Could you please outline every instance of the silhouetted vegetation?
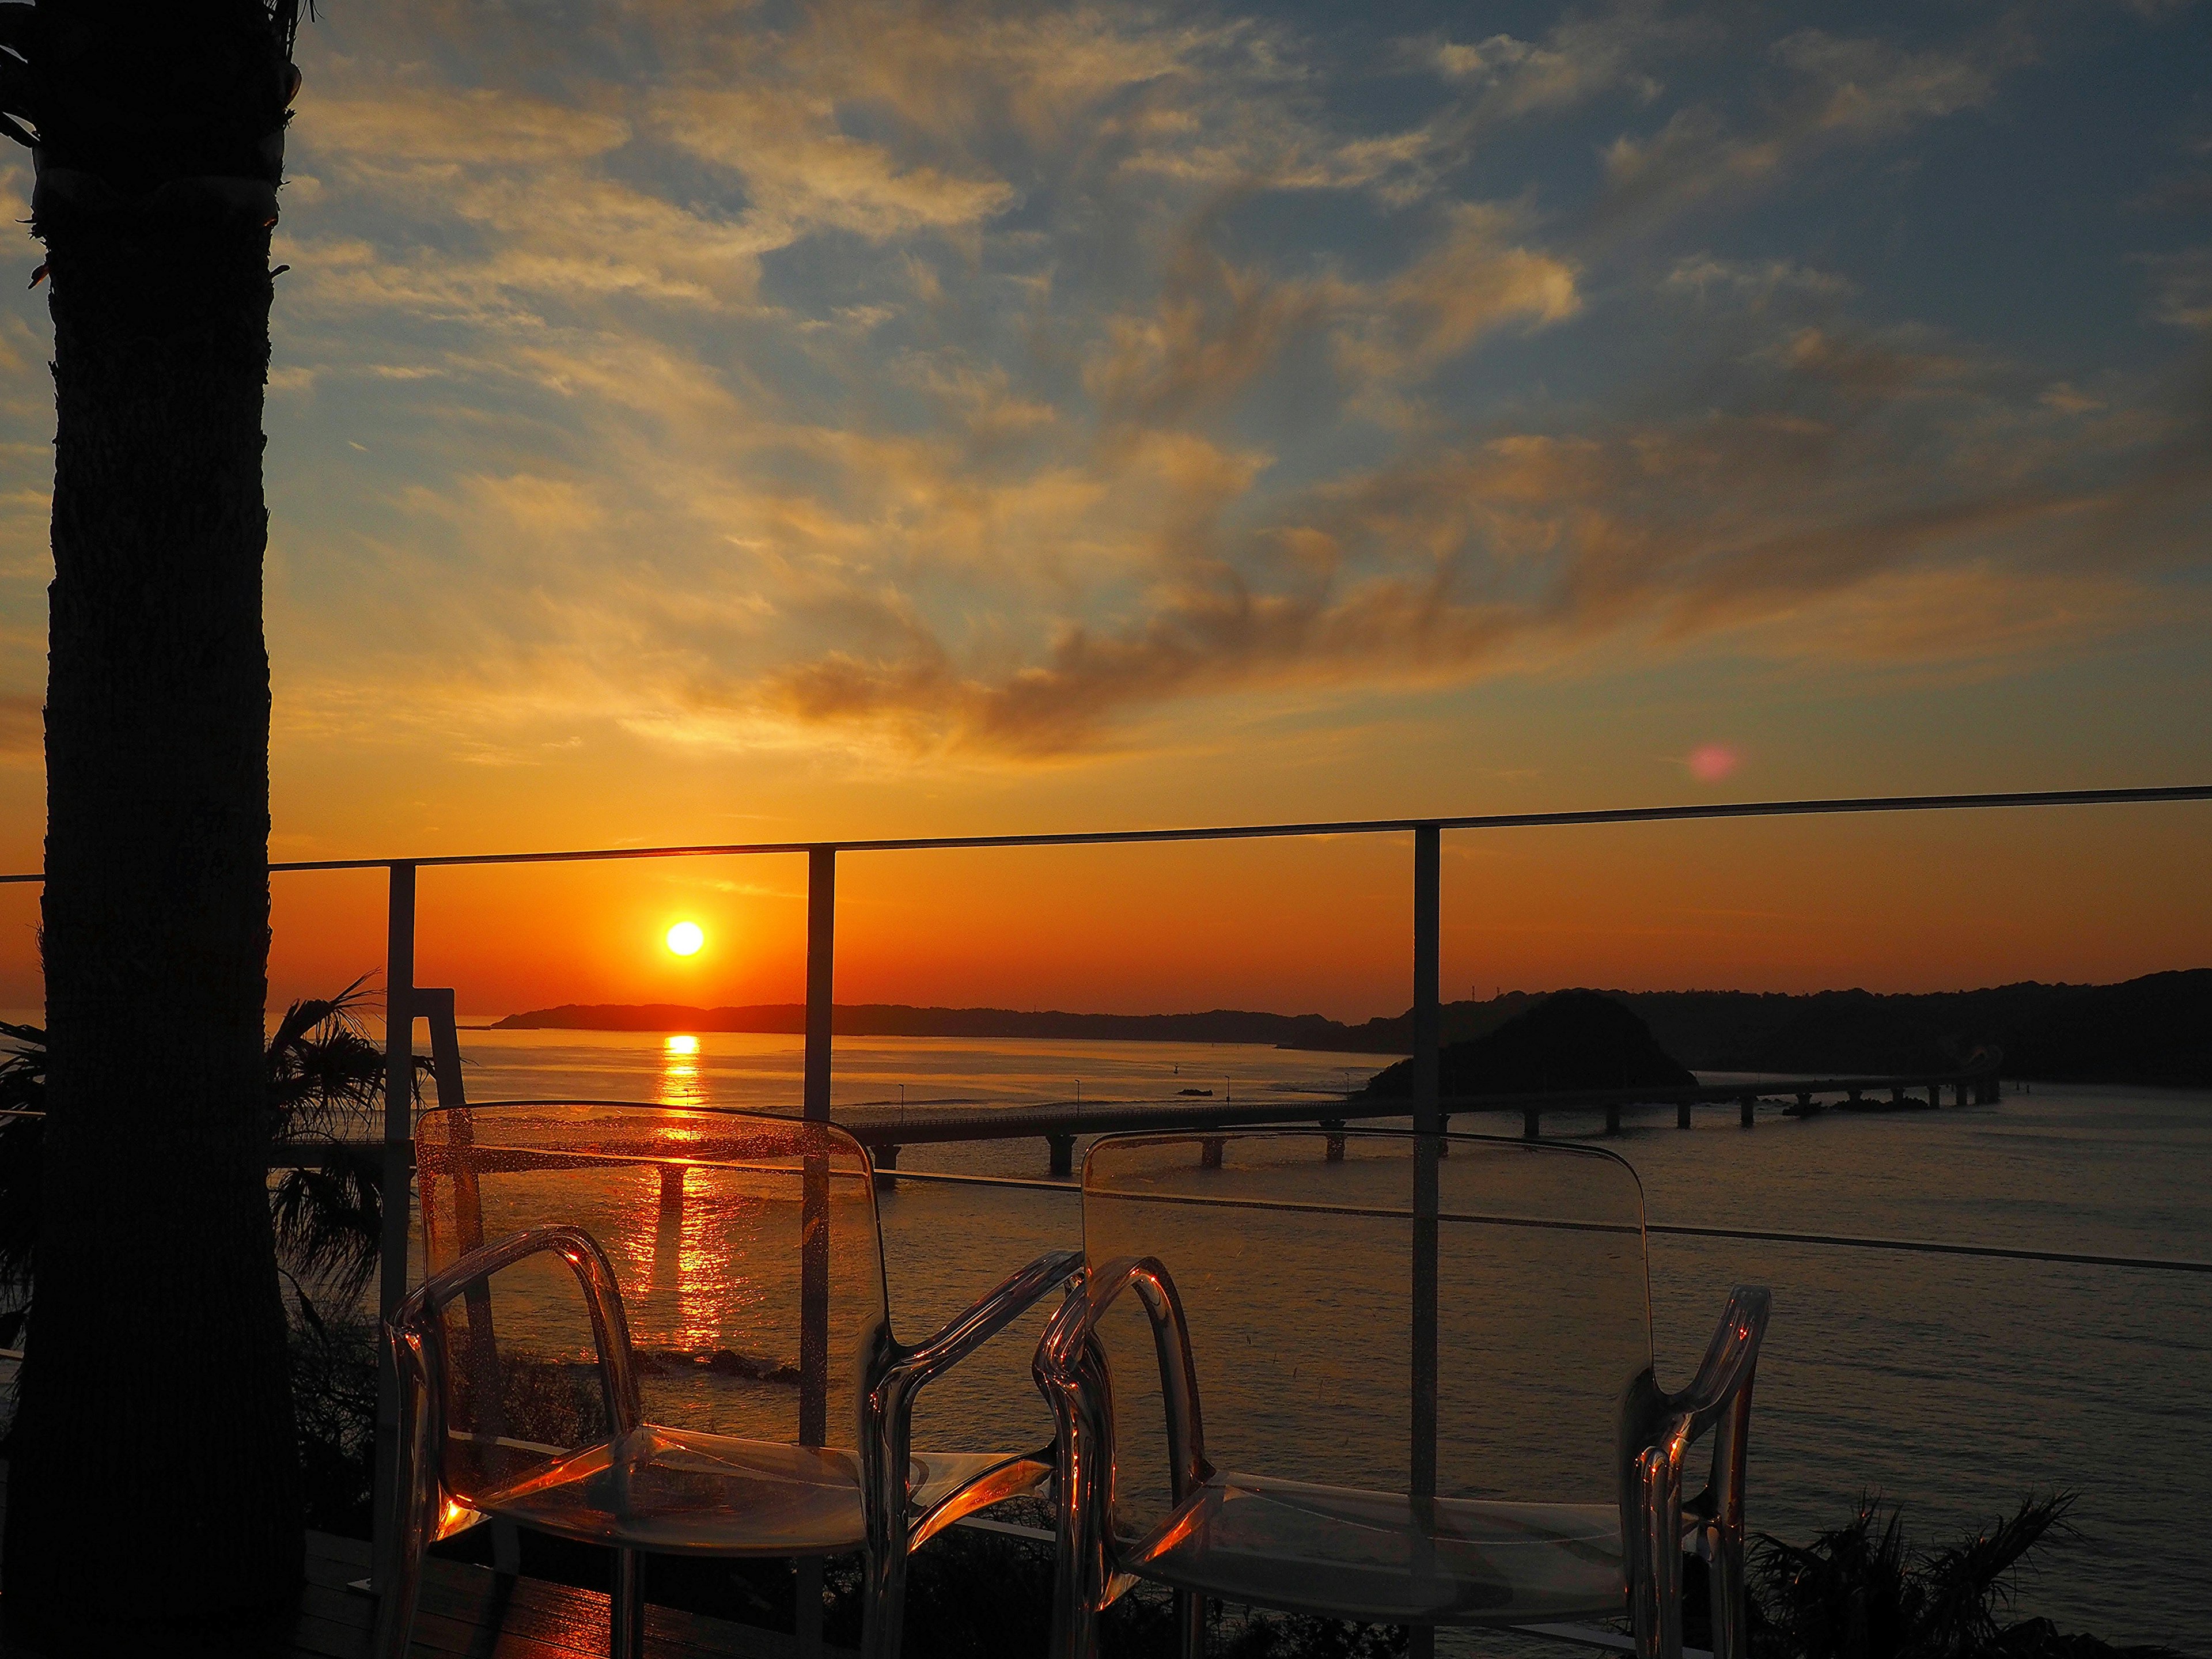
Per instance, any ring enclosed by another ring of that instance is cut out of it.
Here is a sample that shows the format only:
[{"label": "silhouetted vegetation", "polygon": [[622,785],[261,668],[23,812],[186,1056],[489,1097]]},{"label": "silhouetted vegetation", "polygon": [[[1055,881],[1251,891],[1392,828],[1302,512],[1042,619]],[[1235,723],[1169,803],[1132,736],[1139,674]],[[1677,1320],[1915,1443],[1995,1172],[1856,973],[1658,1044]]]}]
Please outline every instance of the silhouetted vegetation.
[{"label": "silhouetted vegetation", "polygon": [[2074,1500],[2062,1494],[2023,1499],[2013,1516],[1999,1518],[1970,1540],[1922,1554],[1911,1550],[1898,1510],[1863,1498],[1851,1521],[1800,1547],[1762,1534],[1753,1550],[1753,1650],[1761,1659],[2180,1659],[2172,1650],[2154,1646],[2114,1646],[2088,1635],[2063,1633],[2048,1618],[2012,1618],[2019,1572],[2028,1554],[2048,1540],[2075,1536],[2063,1519]]},{"label": "silhouetted vegetation", "polygon": [[[1446,1044],[1439,1056],[1439,1089],[1444,1097],[1637,1087],[1666,1088],[1694,1086],[1697,1079],[1660,1046],[1638,1015],[1611,997],[1589,991],[1564,991],[1543,999],[1480,1037]],[[1382,1071],[1368,1083],[1366,1094],[1389,1098],[1411,1096],[1413,1062],[1405,1060]]]},{"label": "silhouetted vegetation", "polygon": [[[374,1155],[334,1153],[327,1168],[285,1170],[270,1188],[270,1214],[292,1317],[289,1348],[308,1524],[333,1532],[367,1536],[374,1431],[375,1324],[357,1305],[377,1269],[381,1228],[380,1174]],[[345,1142],[380,1138],[386,1059],[361,1024],[362,984],[357,981],[333,997],[290,1004],[270,1039],[266,1052],[266,1127],[271,1140]],[[0,1118],[0,1346],[13,1346],[22,1333],[33,1298],[45,1117]],[[45,1113],[46,1031],[38,1026],[0,1024],[0,1034],[12,1047],[0,1060],[0,1108]]]}]

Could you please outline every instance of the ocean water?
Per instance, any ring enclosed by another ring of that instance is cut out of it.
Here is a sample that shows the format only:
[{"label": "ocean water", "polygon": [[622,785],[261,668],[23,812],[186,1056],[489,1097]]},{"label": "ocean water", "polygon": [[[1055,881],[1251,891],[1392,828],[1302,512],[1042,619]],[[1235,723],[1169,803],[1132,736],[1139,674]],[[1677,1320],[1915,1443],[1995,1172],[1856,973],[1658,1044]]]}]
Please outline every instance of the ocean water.
[{"label": "ocean water", "polygon": [[[1748,1501],[1753,1528],[1799,1540],[1845,1519],[1863,1492],[1902,1504],[1912,1537],[1927,1547],[1953,1541],[2033,1492],[2073,1492],[2077,1537],[2046,1546],[2021,1587],[2019,1607],[2118,1641],[2160,1641],[2212,1655],[2212,1276],[1654,1236],[1650,1250],[1655,1343],[1662,1385],[1686,1382],[1732,1284],[1768,1285],[1776,1301],[1757,1383]],[[1801,1121],[1765,1111],[1747,1133],[1730,1108],[1701,1111],[1689,1133],[1663,1108],[1601,1141],[1637,1170],[1650,1220],[2212,1261],[2212,1094],[2045,1085],[1990,1106],[1894,1115],[1828,1115]],[[1000,1103],[1170,1097],[1182,1088],[1212,1088],[1216,1097],[1309,1099],[1375,1070],[1376,1059],[1224,1045],[857,1038],[839,1041],[832,1104]],[[462,1039],[471,1099],[590,1098],[792,1109],[799,1097],[798,1038],[714,1033],[676,1041],[640,1034],[466,1030]],[[1042,1249],[1079,1244],[1079,1206],[1071,1192],[914,1182],[881,1195],[892,1324],[911,1341]],[[1042,1313],[996,1340],[924,1399],[917,1443],[952,1446],[1041,1444],[1051,1427],[1028,1376]],[[905,1148],[901,1170],[1043,1177],[1046,1148],[1035,1140]],[[1596,1115],[1547,1117],[1547,1134],[1600,1138]],[[1383,1421],[1346,1420],[1346,1436],[1401,1434],[1396,1413]],[[1455,1128],[1511,1133],[1518,1121],[1470,1114]],[[1208,1396],[1208,1418],[1232,1419],[1239,1400]]]}]

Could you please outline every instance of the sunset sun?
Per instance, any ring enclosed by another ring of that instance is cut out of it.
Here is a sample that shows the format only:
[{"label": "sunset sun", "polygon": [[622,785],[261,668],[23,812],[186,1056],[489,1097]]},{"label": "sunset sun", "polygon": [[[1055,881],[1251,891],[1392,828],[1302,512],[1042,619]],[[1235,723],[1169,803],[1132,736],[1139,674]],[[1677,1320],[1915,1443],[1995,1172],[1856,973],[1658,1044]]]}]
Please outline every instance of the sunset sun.
[{"label": "sunset sun", "polygon": [[705,941],[705,935],[702,928],[695,921],[683,921],[671,927],[666,933],[665,941],[669,951],[680,957],[689,957],[699,952]]}]

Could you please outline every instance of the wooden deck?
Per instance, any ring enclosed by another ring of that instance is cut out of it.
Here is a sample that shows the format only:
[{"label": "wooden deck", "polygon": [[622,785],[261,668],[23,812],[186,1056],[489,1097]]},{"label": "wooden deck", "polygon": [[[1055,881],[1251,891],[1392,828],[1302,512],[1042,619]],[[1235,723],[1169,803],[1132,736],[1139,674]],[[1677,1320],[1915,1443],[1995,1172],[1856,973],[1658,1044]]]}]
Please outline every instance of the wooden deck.
[{"label": "wooden deck", "polygon": [[[608,1651],[609,1610],[606,1595],[526,1577],[504,1577],[486,1568],[435,1559],[428,1563],[409,1659],[604,1659]],[[375,1601],[349,1586],[368,1573],[369,1546],[364,1542],[310,1531],[307,1535],[307,1574],[289,1652],[296,1659],[369,1659]],[[800,1648],[790,1635],[657,1607],[647,1607],[648,1659],[799,1659]],[[9,1646],[8,1659],[67,1659]],[[0,1512],[5,1512],[5,1464],[0,1464]],[[824,1649],[830,1659],[853,1659],[848,1650]]]}]

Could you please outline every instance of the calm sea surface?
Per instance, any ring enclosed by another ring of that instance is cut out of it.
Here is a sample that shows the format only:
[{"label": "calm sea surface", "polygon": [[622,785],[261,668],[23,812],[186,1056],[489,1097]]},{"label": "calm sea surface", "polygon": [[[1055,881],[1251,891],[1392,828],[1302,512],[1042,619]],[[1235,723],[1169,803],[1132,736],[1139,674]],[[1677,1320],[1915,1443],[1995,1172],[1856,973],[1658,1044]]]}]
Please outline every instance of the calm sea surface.
[{"label": "calm sea surface", "polygon": [[[1910,1532],[1926,1547],[1948,1542],[2031,1491],[2077,1492],[2079,1539],[2046,1547],[2020,1605],[2114,1640],[2156,1640],[2212,1655],[2212,1276],[1654,1237],[1650,1245],[1655,1332],[1662,1384],[1686,1382],[1731,1284],[1770,1285],[1776,1305],[1759,1376],[1749,1498],[1753,1527],[1797,1540],[1844,1519],[1861,1492],[1878,1492],[1905,1506]],[[1730,1109],[1706,1110],[1686,1133],[1662,1110],[1607,1141],[1641,1176],[1650,1220],[2212,1260],[2212,1094],[2045,1085],[1989,1108],[1793,1121],[1766,1114],[1746,1133]],[[834,1103],[1070,1101],[1169,1097],[1182,1088],[1292,1100],[1364,1078],[1376,1060],[1237,1045],[852,1039],[838,1042]],[[799,1099],[801,1048],[794,1036],[468,1031],[462,1034],[471,1100],[579,1097],[791,1109]],[[1073,1194],[908,1182],[882,1198],[893,1326],[911,1341],[1041,1250],[1081,1242]],[[956,1372],[923,1408],[920,1443],[1024,1445],[1048,1439],[1050,1423],[1027,1375],[1041,1315]],[[1046,1149],[1036,1140],[906,1149],[904,1169],[1042,1177]],[[1547,1116],[1547,1133],[1596,1136],[1595,1115]],[[1509,1133],[1518,1121],[1474,1115],[1455,1127]],[[1346,1433],[1399,1433],[1395,1413],[1388,1425],[1346,1425]],[[1208,1399],[1208,1415],[1234,1413],[1237,1401]]]}]

